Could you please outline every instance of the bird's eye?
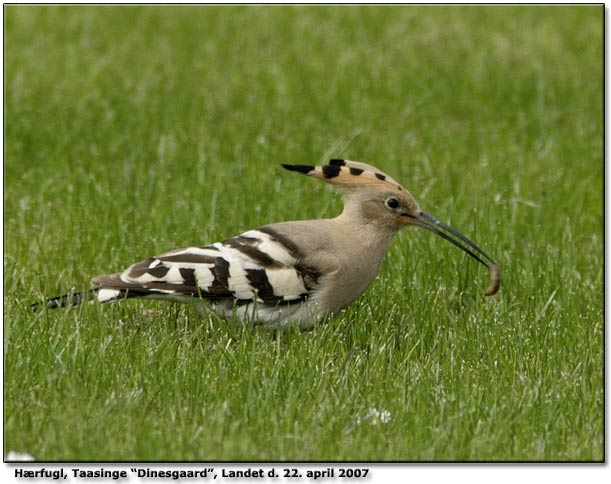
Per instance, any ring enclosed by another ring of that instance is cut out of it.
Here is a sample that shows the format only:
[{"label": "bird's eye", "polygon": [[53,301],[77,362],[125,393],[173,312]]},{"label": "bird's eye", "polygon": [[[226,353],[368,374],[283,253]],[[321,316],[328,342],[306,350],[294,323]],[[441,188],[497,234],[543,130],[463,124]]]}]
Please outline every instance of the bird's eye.
[{"label": "bird's eye", "polygon": [[396,209],[398,208],[400,204],[397,198],[391,197],[385,200],[385,204],[388,208],[392,209]]}]

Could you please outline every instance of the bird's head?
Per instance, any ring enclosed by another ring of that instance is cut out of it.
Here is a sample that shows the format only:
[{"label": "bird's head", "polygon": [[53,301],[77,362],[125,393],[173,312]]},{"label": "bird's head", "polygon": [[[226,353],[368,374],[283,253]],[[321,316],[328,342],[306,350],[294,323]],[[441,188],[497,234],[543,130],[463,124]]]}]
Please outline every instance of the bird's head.
[{"label": "bird's head", "polygon": [[345,193],[345,203],[344,212],[363,221],[378,226],[382,230],[396,230],[408,225],[416,225],[432,232],[447,240],[461,249],[487,267],[490,273],[490,284],[485,292],[486,296],[495,294],[500,289],[500,272],[495,261],[471,240],[421,209],[414,197],[400,184],[387,174],[368,164],[353,161],[333,159],[325,166],[282,164],[284,168],[314,177],[342,188]]}]

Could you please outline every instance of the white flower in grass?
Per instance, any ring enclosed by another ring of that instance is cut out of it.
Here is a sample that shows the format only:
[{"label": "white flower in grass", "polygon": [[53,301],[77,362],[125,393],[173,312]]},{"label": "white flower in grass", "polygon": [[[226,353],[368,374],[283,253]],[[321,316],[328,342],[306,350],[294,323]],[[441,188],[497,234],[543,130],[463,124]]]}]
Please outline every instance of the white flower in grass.
[{"label": "white flower in grass", "polygon": [[384,424],[385,424],[389,423],[391,419],[391,415],[389,411],[385,410],[380,413],[380,422]]},{"label": "white flower in grass", "polygon": [[35,459],[31,454],[11,451],[9,451],[5,458],[6,461],[35,461]]},{"label": "white flower in grass", "polygon": [[363,422],[367,422],[372,425],[386,424],[390,422],[391,418],[390,412],[386,410],[379,410],[374,407],[368,410],[367,414],[363,418],[359,417],[357,419],[357,425],[361,425]]}]

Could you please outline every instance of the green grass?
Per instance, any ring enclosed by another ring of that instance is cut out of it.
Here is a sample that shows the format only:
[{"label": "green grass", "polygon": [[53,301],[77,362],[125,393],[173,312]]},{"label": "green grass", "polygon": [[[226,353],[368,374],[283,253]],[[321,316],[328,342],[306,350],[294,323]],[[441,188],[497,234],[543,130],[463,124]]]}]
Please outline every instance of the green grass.
[{"label": "green grass", "polygon": [[[603,459],[603,7],[75,7],[5,6],[4,285],[4,451],[29,452],[41,460],[510,460],[599,461]],[[370,162],[400,180],[429,212],[462,231],[498,259],[503,275],[503,290],[493,298],[483,297],[487,272],[453,246],[427,232],[412,228],[396,236],[377,280],[363,297],[336,317],[306,333],[290,331],[276,337],[265,331],[237,328],[223,319],[202,319],[190,306],[138,301],[32,314],[30,302],[87,286],[94,275],[116,271],[146,257],[178,247],[213,242],[272,221],[335,216],[341,209],[341,198],[328,185],[281,170],[278,162],[317,163],[333,157]],[[364,417],[373,409],[390,412],[390,422],[378,423]]]}]

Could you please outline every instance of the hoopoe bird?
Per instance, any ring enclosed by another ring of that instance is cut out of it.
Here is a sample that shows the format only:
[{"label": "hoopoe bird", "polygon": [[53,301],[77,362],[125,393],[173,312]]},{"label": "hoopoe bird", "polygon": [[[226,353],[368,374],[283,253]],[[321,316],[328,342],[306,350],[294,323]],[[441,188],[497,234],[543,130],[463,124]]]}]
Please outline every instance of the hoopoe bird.
[{"label": "hoopoe bird", "polygon": [[194,303],[199,312],[206,314],[209,309],[242,323],[268,324],[278,328],[294,322],[304,329],[348,306],[366,291],[377,275],[392,237],[402,228],[413,225],[429,230],[457,246],[489,269],[490,283],[484,294],[493,296],[500,288],[500,272],[494,260],[468,238],[422,210],[412,195],[389,175],[368,164],[353,161],[333,159],[325,166],[282,164],[285,169],[313,177],[344,189],[344,211],[335,218],[283,222],[266,225],[214,244],[175,250],[135,263],[122,272],[98,276],[92,280],[93,289],[48,299],[46,305],[51,308],[76,305],[84,301],[103,303],[131,298],[145,298]]}]

